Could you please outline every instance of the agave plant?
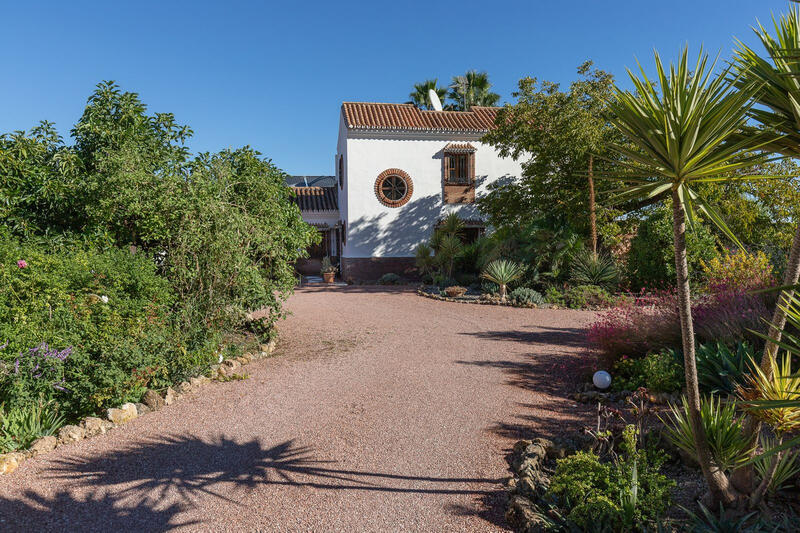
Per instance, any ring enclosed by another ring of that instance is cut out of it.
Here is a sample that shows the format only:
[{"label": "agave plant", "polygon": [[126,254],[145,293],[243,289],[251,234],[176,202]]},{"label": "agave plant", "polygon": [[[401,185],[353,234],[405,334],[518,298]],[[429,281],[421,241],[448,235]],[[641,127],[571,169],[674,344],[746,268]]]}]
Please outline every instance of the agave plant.
[{"label": "agave plant", "polygon": [[607,254],[594,252],[590,250],[583,249],[571,256],[571,271],[570,275],[572,282],[576,285],[594,285],[606,288],[614,287],[619,281],[619,271],[614,260]]},{"label": "agave plant", "polygon": [[[741,420],[737,417],[735,403],[722,403],[719,397],[712,396],[701,401],[701,419],[713,462],[723,471],[731,471],[746,461],[750,455],[751,447],[747,438],[743,433]],[[689,405],[685,396],[682,400],[682,407],[672,406],[667,420],[662,420],[665,424],[665,435],[674,444],[694,459],[698,459],[696,447],[694,430],[688,415]]]},{"label": "agave plant", "polygon": [[800,429],[800,406],[794,406],[790,402],[800,402],[800,374],[792,374],[791,354],[786,353],[780,362],[771,361],[772,371],[768,373],[754,364],[750,375],[745,376],[745,384],[737,390],[743,404],[747,410],[750,401],[765,402],[773,402],[773,406],[765,409],[748,409],[751,415],[767,424],[780,435]]},{"label": "agave plant", "polygon": [[489,263],[481,274],[481,277],[495,283],[499,286],[499,290],[501,301],[506,302],[507,287],[510,283],[520,278],[524,272],[524,268],[519,264],[515,262],[503,259],[499,259]]}]

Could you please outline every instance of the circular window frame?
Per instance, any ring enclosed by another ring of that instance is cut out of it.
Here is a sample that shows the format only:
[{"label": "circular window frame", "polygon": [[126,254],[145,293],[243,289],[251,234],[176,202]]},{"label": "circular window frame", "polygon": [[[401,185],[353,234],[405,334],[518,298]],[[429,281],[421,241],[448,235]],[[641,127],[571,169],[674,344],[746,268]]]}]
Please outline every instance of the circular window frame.
[{"label": "circular window frame", "polygon": [[[406,204],[411,198],[413,194],[413,182],[410,176],[403,170],[395,168],[384,170],[377,178],[374,187],[374,191],[377,198],[380,203],[387,207],[394,208],[400,207]],[[390,177],[398,177],[404,181],[406,186],[406,192],[404,196],[398,200],[393,200],[388,198],[384,195],[382,190],[384,181]]]}]

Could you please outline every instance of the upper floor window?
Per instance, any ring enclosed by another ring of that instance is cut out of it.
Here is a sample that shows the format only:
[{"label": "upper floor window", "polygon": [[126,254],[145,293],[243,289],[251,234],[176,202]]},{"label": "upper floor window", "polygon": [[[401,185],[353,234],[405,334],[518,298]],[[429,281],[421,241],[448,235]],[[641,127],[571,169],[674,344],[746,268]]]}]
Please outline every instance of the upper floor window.
[{"label": "upper floor window", "polygon": [[339,184],[340,188],[343,188],[343,155],[339,154],[338,165],[338,176]]},{"label": "upper floor window", "polygon": [[446,180],[448,183],[459,184],[469,184],[471,180],[469,174],[469,155],[465,154],[449,154],[447,157],[448,168],[446,174]]}]

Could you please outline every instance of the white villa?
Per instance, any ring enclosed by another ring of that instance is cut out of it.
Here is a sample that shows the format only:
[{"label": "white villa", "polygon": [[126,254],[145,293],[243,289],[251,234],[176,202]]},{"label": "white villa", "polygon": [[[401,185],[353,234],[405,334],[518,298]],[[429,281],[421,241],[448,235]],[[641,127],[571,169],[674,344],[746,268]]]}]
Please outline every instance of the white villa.
[{"label": "white villa", "polygon": [[488,184],[498,180],[513,180],[522,173],[519,162],[499,156],[494,148],[479,141],[493,125],[498,108],[473,106],[468,112],[421,110],[411,104],[357,103],[345,102],[341,108],[334,176],[311,176],[293,177],[292,183],[304,220],[318,228],[324,237],[322,245],[310,250],[312,259],[297,267],[305,274],[318,274],[319,260],[327,255],[340,265],[341,277],[346,280],[373,280],[390,271],[405,277],[415,277],[414,255],[417,245],[428,240],[436,224],[453,211],[465,221],[468,239],[473,239],[484,231],[485,225],[474,203],[476,197],[484,193]]}]

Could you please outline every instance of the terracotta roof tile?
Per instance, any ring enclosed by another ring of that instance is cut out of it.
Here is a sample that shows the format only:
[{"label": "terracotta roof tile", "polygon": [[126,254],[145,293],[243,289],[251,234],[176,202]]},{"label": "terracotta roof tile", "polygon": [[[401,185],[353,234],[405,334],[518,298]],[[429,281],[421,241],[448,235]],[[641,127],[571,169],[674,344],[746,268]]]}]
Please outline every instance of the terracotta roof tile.
[{"label": "terracotta roof tile", "polygon": [[444,149],[445,152],[454,153],[470,153],[478,151],[474,146],[468,143],[448,143]]},{"label": "terracotta roof tile", "polygon": [[450,132],[486,132],[494,127],[494,122],[497,112],[501,108],[473,106],[469,111],[437,111],[421,110],[412,104],[365,103],[346,102],[341,105],[347,127],[352,129],[371,130],[445,131]]},{"label": "terracotta roof tile", "polygon": [[301,211],[333,211],[338,210],[338,197],[336,187],[315,187],[291,187],[295,193],[293,201],[297,204]]}]

